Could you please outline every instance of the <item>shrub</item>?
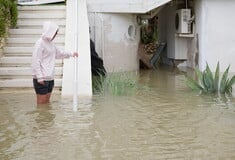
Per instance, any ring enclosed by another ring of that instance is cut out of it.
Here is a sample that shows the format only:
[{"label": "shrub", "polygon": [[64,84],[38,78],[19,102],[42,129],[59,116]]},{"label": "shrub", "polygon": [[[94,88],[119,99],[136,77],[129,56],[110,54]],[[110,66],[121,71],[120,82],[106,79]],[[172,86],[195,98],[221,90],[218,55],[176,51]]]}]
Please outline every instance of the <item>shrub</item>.
[{"label": "shrub", "polygon": [[10,5],[10,10],[11,24],[12,27],[16,27],[17,23],[18,14],[17,3],[15,0],[12,0],[11,7]]},{"label": "shrub", "polygon": [[4,37],[6,32],[6,28],[9,26],[11,27],[15,27],[17,22],[17,18],[18,14],[16,1],[14,0],[0,0],[0,37]]}]

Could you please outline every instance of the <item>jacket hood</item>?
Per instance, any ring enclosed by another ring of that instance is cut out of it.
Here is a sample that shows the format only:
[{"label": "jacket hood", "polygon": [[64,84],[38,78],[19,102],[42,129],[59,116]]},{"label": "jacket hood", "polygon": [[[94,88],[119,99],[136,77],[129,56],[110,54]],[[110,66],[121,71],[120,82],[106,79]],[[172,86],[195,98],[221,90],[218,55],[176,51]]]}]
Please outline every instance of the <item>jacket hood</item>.
[{"label": "jacket hood", "polygon": [[43,28],[42,38],[47,40],[51,41],[55,34],[59,28],[60,27],[56,24],[50,21],[46,21],[45,23],[44,21]]}]

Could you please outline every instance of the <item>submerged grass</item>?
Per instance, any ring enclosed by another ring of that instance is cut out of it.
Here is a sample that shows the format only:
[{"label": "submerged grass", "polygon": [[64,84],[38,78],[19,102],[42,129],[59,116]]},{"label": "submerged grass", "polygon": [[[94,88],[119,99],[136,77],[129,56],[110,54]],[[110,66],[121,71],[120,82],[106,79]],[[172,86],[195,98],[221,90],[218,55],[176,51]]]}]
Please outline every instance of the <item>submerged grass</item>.
[{"label": "submerged grass", "polygon": [[119,96],[126,95],[130,95],[135,93],[138,87],[136,77],[137,76],[132,73],[121,72],[119,73],[110,73],[105,76],[100,75],[98,76],[93,76],[93,91],[95,94],[108,95]]}]

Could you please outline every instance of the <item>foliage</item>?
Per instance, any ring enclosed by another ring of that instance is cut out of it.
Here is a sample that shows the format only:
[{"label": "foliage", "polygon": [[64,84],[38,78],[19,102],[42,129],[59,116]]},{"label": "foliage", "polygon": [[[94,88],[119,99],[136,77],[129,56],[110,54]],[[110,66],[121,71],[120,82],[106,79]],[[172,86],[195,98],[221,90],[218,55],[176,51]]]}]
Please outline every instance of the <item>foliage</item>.
[{"label": "foliage", "polygon": [[16,5],[17,2],[13,0],[12,1],[10,9],[11,22],[11,26],[14,27],[16,27],[17,23],[18,14],[17,3]]},{"label": "foliage", "polygon": [[140,30],[141,30],[141,41],[143,44],[154,43],[156,42],[158,38],[157,25],[157,21],[156,17],[151,18],[153,19],[145,20],[145,23],[142,23]]},{"label": "foliage", "polygon": [[219,79],[220,74],[219,63],[218,61],[214,77],[207,63],[206,68],[202,73],[199,69],[196,69],[196,73],[198,80],[198,81],[192,78],[185,74],[187,80],[186,82],[189,87],[193,90],[199,90],[205,93],[219,93],[223,94],[228,93],[229,95],[232,91],[232,87],[235,82],[235,74],[230,80],[228,77],[229,70],[230,66],[228,66],[226,70],[223,74],[221,79]]},{"label": "foliage", "polygon": [[133,75],[123,72],[121,73],[110,73],[105,76],[100,75],[98,76],[93,76],[93,91],[100,94],[105,95],[111,95],[118,96],[132,94],[137,88],[136,80],[134,76]]},{"label": "foliage", "polygon": [[145,27],[147,26],[142,26],[141,29],[141,40],[143,44],[153,43],[157,41],[157,31],[156,27],[152,27],[150,28],[149,26]]},{"label": "foliage", "polygon": [[11,26],[11,27],[15,27],[16,26],[18,13],[17,8],[17,2],[14,0],[0,0],[0,37],[4,37],[4,36],[6,32],[6,27]]},{"label": "foliage", "polygon": [[2,12],[0,12],[0,38],[5,34],[6,30],[6,25],[4,16]]}]

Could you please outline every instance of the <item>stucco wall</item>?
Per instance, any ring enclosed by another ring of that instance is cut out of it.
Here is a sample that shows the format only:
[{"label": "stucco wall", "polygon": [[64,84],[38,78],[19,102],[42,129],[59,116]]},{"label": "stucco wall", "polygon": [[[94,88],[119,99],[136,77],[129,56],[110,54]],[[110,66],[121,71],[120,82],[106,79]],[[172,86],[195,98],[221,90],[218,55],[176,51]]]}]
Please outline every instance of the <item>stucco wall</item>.
[{"label": "stucco wall", "polygon": [[195,4],[196,22],[197,31],[199,40],[199,65],[200,69],[205,69],[206,61],[214,71],[219,60],[220,64],[221,71],[224,71],[226,67],[230,64],[231,65],[230,70],[231,72],[235,72],[235,65],[234,61],[235,57],[235,28],[234,30],[235,22],[235,17],[233,16],[235,13],[235,1],[229,0],[197,0]]},{"label": "stucco wall", "polygon": [[89,20],[91,32],[90,34],[92,39],[95,41],[96,49],[99,55],[103,58],[105,67],[108,72],[129,71],[135,71],[139,69],[138,52],[138,46],[140,38],[139,35],[139,27],[136,23],[136,16],[132,14],[125,14],[97,13],[89,13]]}]

